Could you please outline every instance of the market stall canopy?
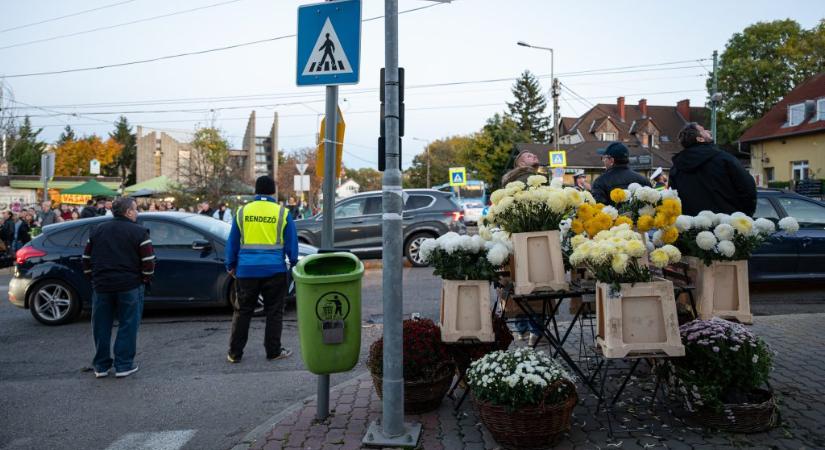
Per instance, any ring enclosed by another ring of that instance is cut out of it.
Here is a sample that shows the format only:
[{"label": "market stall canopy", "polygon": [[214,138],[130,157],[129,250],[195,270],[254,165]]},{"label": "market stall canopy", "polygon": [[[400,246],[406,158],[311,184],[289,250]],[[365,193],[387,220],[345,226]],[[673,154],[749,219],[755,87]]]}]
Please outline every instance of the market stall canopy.
[{"label": "market stall canopy", "polygon": [[129,197],[151,197],[154,193],[155,195],[155,191],[151,189],[140,189],[140,190],[133,192],[129,194]]},{"label": "market stall canopy", "polygon": [[171,188],[173,183],[165,176],[162,175],[125,188],[123,192],[130,193],[137,192],[144,189],[150,190],[154,193],[167,193]]},{"label": "market stall canopy", "polygon": [[115,197],[119,194],[117,192],[108,188],[95,180],[89,180],[81,185],[61,191],[62,195],[68,194],[89,195],[96,197]]}]

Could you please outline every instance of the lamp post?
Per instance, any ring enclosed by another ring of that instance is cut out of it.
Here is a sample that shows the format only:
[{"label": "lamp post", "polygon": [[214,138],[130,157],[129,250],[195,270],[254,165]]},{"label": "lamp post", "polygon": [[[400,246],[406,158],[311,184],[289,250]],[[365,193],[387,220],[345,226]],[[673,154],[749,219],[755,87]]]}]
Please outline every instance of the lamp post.
[{"label": "lamp post", "polygon": [[532,45],[522,41],[518,41],[517,45],[525,47],[547,51],[549,51],[551,56],[551,94],[553,102],[553,138],[555,150],[559,150],[559,140],[558,117],[559,106],[558,105],[558,82],[554,76],[554,49],[552,48]]},{"label": "lamp post", "polygon": [[430,149],[430,141],[428,140],[414,137],[411,139],[418,141],[424,142],[426,145],[425,149],[426,153],[427,166],[426,175],[426,186],[428,189],[431,188],[431,181],[430,172],[431,168]]}]

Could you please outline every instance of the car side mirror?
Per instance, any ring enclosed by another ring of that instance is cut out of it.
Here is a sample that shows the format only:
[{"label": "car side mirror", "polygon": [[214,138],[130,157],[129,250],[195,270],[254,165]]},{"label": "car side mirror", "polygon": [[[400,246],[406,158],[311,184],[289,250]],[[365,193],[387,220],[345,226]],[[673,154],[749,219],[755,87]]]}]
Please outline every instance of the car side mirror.
[{"label": "car side mirror", "polygon": [[206,240],[194,240],[191,247],[194,251],[195,250],[203,251],[210,250],[212,247],[210,242]]}]

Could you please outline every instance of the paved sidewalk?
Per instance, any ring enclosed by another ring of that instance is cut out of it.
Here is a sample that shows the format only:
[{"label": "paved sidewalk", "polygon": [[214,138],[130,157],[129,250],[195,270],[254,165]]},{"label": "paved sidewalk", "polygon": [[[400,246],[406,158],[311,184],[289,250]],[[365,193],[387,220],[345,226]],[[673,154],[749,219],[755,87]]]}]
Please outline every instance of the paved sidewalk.
[{"label": "paved sidewalk", "polygon": [[[684,411],[674,408],[675,404],[660,401],[652,408],[653,377],[647,372],[633,378],[614,410],[613,426],[614,439],[608,437],[606,413],[595,414],[596,399],[579,383],[580,401],[574,412],[573,427],[554,448],[564,449],[583,448],[591,449],[610,448],[628,449],[669,448],[679,449],[746,448],[806,449],[825,448],[825,365],[823,329],[825,314],[811,314],[764,317],[757,317],[753,329],[768,342],[777,353],[771,382],[778,398],[781,415],[781,424],[765,434],[735,435],[705,430],[684,420]],[[374,391],[370,375],[366,373],[332,389],[330,397],[331,418],[321,423],[315,423],[315,398],[307,399],[280,414],[250,433],[235,449],[359,449],[369,422],[381,417],[381,403]],[[418,448],[427,450],[494,449],[500,448],[480,422],[470,398],[455,412],[453,400],[445,399],[438,411],[421,415],[407,416],[405,420],[420,422],[424,427]],[[615,392],[622,373],[610,374],[609,392]]]}]

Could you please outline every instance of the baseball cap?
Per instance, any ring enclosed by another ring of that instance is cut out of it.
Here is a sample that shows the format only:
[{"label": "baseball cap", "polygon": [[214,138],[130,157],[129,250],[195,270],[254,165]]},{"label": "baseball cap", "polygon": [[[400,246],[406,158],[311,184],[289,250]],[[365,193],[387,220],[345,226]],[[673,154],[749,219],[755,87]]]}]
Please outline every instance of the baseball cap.
[{"label": "baseball cap", "polygon": [[582,177],[586,176],[585,175],[585,171],[580,169],[574,173],[573,178]]},{"label": "baseball cap", "polygon": [[658,168],[654,170],[654,171],[650,177],[652,179],[654,179],[659,176],[663,173],[663,171],[662,167],[658,167]]},{"label": "baseball cap", "polygon": [[623,143],[619,142],[613,142],[606,147],[598,149],[597,152],[598,154],[603,155],[610,156],[616,159],[629,159],[629,150]]}]

